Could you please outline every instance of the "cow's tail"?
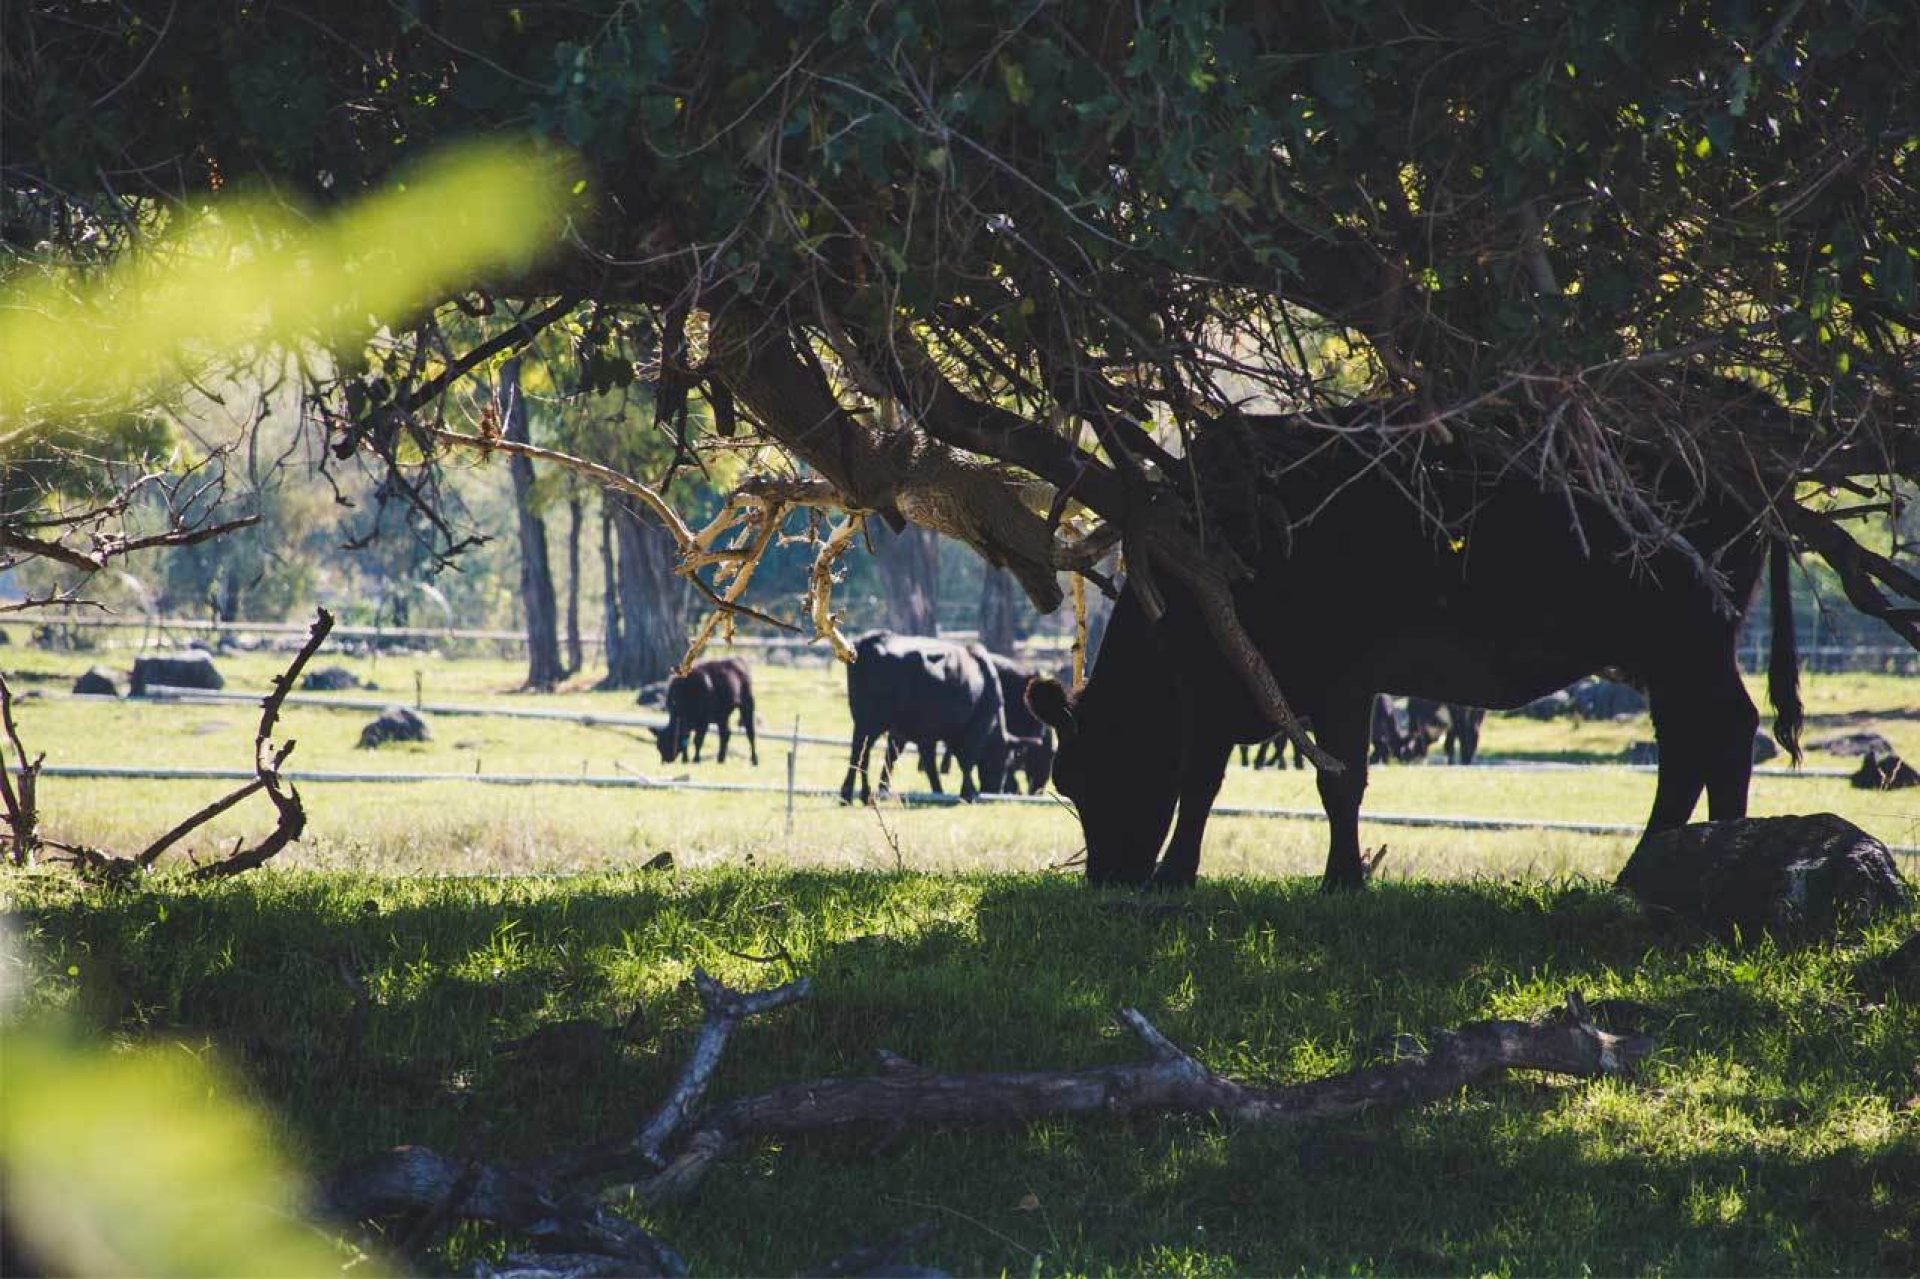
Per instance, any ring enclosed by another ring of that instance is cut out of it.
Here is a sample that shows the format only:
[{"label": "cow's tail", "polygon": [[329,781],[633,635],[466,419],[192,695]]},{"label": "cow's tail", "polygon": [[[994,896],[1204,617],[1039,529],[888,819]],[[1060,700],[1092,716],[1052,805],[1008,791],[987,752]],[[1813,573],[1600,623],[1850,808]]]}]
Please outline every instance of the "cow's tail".
[{"label": "cow's tail", "polygon": [[1775,712],[1773,736],[1797,766],[1803,760],[1799,738],[1803,723],[1803,708],[1799,687],[1799,670],[1790,579],[1791,553],[1789,539],[1777,536],[1772,542],[1769,573],[1772,632],[1768,679],[1768,695]]}]

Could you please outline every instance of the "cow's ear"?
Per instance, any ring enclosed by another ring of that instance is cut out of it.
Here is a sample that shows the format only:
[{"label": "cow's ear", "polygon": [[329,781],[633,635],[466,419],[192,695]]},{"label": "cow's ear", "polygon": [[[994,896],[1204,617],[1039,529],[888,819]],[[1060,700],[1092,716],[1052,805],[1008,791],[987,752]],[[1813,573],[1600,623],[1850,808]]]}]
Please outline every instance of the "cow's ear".
[{"label": "cow's ear", "polygon": [[1039,677],[1030,682],[1026,691],[1027,706],[1039,719],[1059,732],[1063,741],[1071,739],[1076,729],[1074,712],[1065,689],[1058,681],[1048,677]]}]

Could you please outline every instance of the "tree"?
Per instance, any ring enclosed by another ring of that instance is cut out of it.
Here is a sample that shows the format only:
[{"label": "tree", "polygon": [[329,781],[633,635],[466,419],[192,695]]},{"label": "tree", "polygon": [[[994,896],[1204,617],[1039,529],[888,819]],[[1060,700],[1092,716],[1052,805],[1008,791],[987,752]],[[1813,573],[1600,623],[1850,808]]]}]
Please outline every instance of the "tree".
[{"label": "tree", "polygon": [[[528,688],[548,691],[561,682],[566,674],[559,652],[556,596],[550,566],[546,527],[535,500],[533,466],[527,456],[515,454],[508,459],[514,488],[520,553],[519,586],[526,623],[529,659]],[[521,360],[517,355],[502,362],[498,378],[498,413],[504,427],[504,438],[512,443],[531,444],[526,401],[521,389]]]},{"label": "tree", "polygon": [[932,530],[911,525],[896,532],[882,525],[869,531],[880,576],[886,628],[902,634],[932,636],[938,634],[939,572],[939,537]]},{"label": "tree", "polygon": [[1008,572],[988,566],[983,574],[978,626],[980,640],[990,651],[1011,656],[1016,642],[1017,584]]},{"label": "tree", "polygon": [[[80,247],[74,231],[128,207],[194,205],[213,173],[327,201],[377,183],[418,149],[523,120],[580,160],[569,238],[519,280],[485,287],[539,302],[537,328],[617,311],[644,317],[657,426],[683,434],[695,399],[724,439],[746,424],[849,511],[953,535],[1010,571],[1042,610],[1061,603],[1057,570],[1082,568],[1117,543],[1150,610],[1171,590],[1190,596],[1271,715],[1285,709],[1230,605],[1241,554],[1213,536],[1181,458],[1194,439],[1277,428],[1407,468],[1442,449],[1594,498],[1646,550],[1672,544],[1685,505],[1654,477],[1686,473],[1827,558],[1853,598],[1920,643],[1920,581],[1793,487],[1920,473],[1920,344],[1915,341],[1920,13],[1890,0],[1827,6],[1625,3],[1550,15],[1517,0],[1463,7],[1390,0],[1346,4],[982,5],[916,0],[878,9],[786,0],[741,23],[671,0],[534,9],[341,7],[323,23],[286,24],[271,6],[234,14],[135,0],[92,6],[37,0],[14,20],[9,76],[8,242]],[[418,358],[436,330],[416,313],[388,318],[401,336],[372,375],[397,388],[342,419],[336,449],[366,448],[406,430],[457,371]],[[1278,536],[1303,512],[1262,512]]]}]

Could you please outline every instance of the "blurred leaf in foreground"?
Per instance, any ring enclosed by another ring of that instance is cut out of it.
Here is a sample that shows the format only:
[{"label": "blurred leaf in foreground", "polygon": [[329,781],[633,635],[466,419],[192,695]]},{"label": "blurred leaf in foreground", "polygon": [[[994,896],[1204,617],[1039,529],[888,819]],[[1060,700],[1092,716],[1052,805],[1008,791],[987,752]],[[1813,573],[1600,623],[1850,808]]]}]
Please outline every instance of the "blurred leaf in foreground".
[{"label": "blurred leaf in foreground", "polygon": [[174,381],[203,361],[261,345],[352,341],[480,280],[518,274],[556,237],[570,189],[565,163],[526,145],[473,144],[441,154],[389,189],[327,218],[309,217],[277,200],[242,198],[224,201],[103,270],[52,267],[0,291],[0,433],[36,429],[45,421],[123,409],[157,381]]},{"label": "blurred leaf in foreground", "polygon": [[302,1218],[305,1185],[291,1165],[274,1151],[266,1122],[236,1099],[226,1081],[182,1045],[114,1051],[83,1040],[15,1026],[0,1033],[6,1087],[0,1094],[0,1155],[10,1252],[50,1273],[146,1275],[338,1275],[351,1266],[355,1276],[373,1273],[365,1258]]}]

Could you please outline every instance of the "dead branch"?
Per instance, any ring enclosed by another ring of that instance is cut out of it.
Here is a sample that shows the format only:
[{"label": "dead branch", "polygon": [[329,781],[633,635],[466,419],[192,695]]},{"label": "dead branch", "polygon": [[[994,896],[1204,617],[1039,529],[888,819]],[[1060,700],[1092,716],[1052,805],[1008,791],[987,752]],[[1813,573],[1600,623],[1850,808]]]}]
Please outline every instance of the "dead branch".
[{"label": "dead branch", "polygon": [[1122,1116],[1143,1111],[1206,1113],[1247,1124],[1295,1124],[1386,1106],[1402,1107],[1430,1102],[1509,1070],[1527,1068],[1583,1078],[1621,1073],[1646,1057],[1655,1045],[1648,1037],[1612,1034],[1593,1025],[1577,992],[1563,1015],[1532,1022],[1493,1019],[1434,1034],[1432,1045],[1422,1054],[1316,1081],[1268,1089],[1249,1086],[1214,1074],[1168,1040],[1140,1011],[1124,1008],[1121,1017],[1148,1049],[1145,1062],[1070,1071],[1025,1071],[956,1075],[899,1069],[868,1077],[806,1081],[728,1103],[704,1115],[672,1164],[640,1189],[654,1202],[689,1194],[715,1160],[749,1139],[870,1126],[1007,1125],[1062,1115]]},{"label": "dead branch", "polygon": [[831,596],[834,564],[852,544],[855,537],[863,526],[864,514],[851,511],[822,543],[810,573],[810,589],[811,611],[816,636],[829,642],[837,658],[850,664],[855,656],[851,646],[837,627],[837,616],[831,611]]},{"label": "dead branch", "polygon": [[10,841],[9,861],[15,866],[29,866],[41,843],[38,832],[37,781],[44,758],[44,753],[29,759],[14,717],[14,696],[5,675],[0,672],[0,717],[10,748],[18,762],[17,767],[0,757],[0,802],[4,802]]},{"label": "dead branch", "polygon": [[[195,867],[188,878],[199,881],[230,877],[264,864],[301,835],[305,824],[304,806],[297,791],[279,772],[296,745],[292,740],[275,749],[270,737],[287,694],[295,687],[304,668],[332,631],[334,615],[320,607],[306,639],[287,669],[274,677],[272,691],[264,698],[254,746],[255,778],[195,812],[154,840],[134,858],[119,856],[80,846],[57,845],[82,878],[119,885],[150,869],[165,851],[192,832],[257,792],[265,791],[277,814],[275,828],[250,849],[243,845],[222,860]],[[4,680],[0,678],[0,693],[4,693]]]}]

